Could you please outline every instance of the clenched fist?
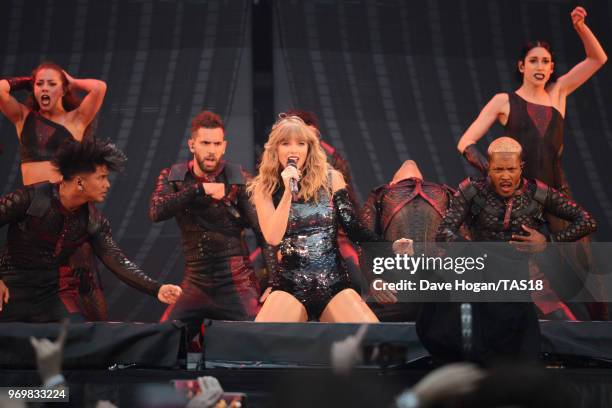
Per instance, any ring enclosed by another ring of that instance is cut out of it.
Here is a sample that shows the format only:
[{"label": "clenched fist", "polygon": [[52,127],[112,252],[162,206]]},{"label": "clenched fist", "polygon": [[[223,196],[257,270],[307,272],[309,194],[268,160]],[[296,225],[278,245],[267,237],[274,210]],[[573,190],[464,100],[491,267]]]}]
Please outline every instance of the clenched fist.
[{"label": "clenched fist", "polygon": [[169,284],[165,284],[160,287],[157,297],[160,301],[167,304],[174,304],[182,294],[182,290],[180,286]]}]

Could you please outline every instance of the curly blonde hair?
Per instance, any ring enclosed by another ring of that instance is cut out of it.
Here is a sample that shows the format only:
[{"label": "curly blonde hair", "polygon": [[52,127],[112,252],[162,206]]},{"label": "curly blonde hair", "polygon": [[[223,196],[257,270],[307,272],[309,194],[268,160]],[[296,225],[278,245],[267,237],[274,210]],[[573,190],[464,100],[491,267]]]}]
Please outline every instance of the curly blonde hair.
[{"label": "curly blonde hair", "polygon": [[247,190],[253,201],[255,194],[267,194],[272,195],[282,184],[281,173],[283,169],[278,156],[278,146],[284,141],[295,138],[299,141],[305,141],[308,146],[308,153],[304,164],[301,169],[302,173],[299,196],[306,201],[313,200],[318,203],[320,190],[331,196],[331,184],[328,179],[328,166],[326,153],[320,145],[318,131],[306,125],[303,120],[296,116],[286,116],[282,114],[272,128],[268,140],[265,145],[257,176],[247,184]]}]

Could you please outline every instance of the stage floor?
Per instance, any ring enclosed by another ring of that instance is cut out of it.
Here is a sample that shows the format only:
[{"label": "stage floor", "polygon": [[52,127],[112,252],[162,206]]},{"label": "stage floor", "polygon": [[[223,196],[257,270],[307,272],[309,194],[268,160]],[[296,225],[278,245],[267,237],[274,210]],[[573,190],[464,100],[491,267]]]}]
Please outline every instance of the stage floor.
[{"label": "stage floor", "polygon": [[[330,344],[356,332],[359,325],[310,323],[298,324],[265,324],[249,322],[231,322],[209,321],[205,327],[204,364],[191,364],[192,370],[185,370],[187,358],[182,325],[178,323],[148,324],[116,323],[92,323],[71,325],[65,351],[64,372],[70,387],[71,404],[61,406],[90,407],[98,400],[107,398],[122,407],[133,406],[132,399],[148,384],[168,385],[172,379],[192,379],[204,375],[215,376],[227,392],[242,392],[248,394],[248,407],[270,407],[271,398],[279,388],[285,390],[293,384],[322,384],[331,379],[328,366]],[[612,407],[612,322],[551,322],[541,321],[543,362],[552,376],[563,381],[577,398],[576,407]],[[412,323],[383,323],[370,326],[364,341],[365,345],[391,344],[402,350],[401,360],[386,368],[374,365],[356,368],[352,382],[369,388],[378,395],[382,407],[388,405],[396,394],[415,383],[433,368],[425,351],[419,343]],[[39,381],[28,336],[54,337],[59,329],[56,324],[36,325],[14,324],[0,324],[0,386],[38,386]],[[201,361],[192,353],[189,360]]]}]

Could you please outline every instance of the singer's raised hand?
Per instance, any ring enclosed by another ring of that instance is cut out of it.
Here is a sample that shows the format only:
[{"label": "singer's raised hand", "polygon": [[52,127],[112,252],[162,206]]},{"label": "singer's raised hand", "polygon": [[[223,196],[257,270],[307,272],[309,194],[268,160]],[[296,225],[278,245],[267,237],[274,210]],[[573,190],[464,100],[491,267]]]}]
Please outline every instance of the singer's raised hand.
[{"label": "singer's raised hand", "polygon": [[281,173],[281,175],[286,190],[290,190],[290,180],[293,179],[299,181],[301,177],[301,172],[295,167],[287,165],[285,168]]}]

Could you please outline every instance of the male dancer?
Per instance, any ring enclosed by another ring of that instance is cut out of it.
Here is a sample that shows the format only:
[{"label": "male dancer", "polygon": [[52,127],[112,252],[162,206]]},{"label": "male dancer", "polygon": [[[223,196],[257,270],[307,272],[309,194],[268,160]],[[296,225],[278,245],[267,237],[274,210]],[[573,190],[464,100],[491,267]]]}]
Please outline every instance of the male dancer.
[{"label": "male dancer", "polygon": [[247,173],[237,165],[225,162],[222,158],[227,145],[224,134],[224,124],[217,114],[204,110],[192,120],[189,148],[194,157],[191,161],[174,165],[161,171],[150,202],[149,217],[154,223],[175,217],[181,231],[183,248],[186,263],[185,276],[182,284],[183,294],[176,304],[167,309],[161,320],[176,319],[189,324],[190,336],[197,333],[198,326],[203,318],[230,320],[252,320],[259,310],[260,288],[252,267],[243,234],[246,228],[253,229],[263,250],[267,268],[276,268],[272,248],[267,246],[260,233],[255,211],[246,192]]},{"label": "male dancer", "polygon": [[[596,230],[595,221],[585,210],[556,190],[538,181],[522,178],[521,145],[512,138],[502,136],[491,143],[488,150],[489,160],[488,178],[466,179],[460,185],[459,191],[455,194],[437,234],[437,241],[448,242],[460,239],[457,233],[461,224],[467,221],[471,227],[471,236],[474,241],[489,242],[508,242],[519,251],[530,253],[543,252],[547,241],[569,242],[577,240]],[[539,327],[533,303],[476,303],[471,305],[473,320],[471,358],[486,361],[498,356],[519,356],[536,358],[539,351]],[[459,304],[426,304],[417,325],[417,331],[423,343],[432,354],[447,360],[460,358],[462,341],[459,326]],[[568,221],[569,225],[563,230],[545,235],[540,232],[545,222],[541,214],[545,211]],[[524,258],[520,257],[512,270],[517,278],[528,278],[528,257],[526,253]]]},{"label": "male dancer", "polygon": [[[422,174],[414,160],[406,160],[395,174],[390,183],[378,187],[372,190],[365,203],[360,215],[363,225],[391,242],[404,237],[410,238],[415,242],[435,242],[436,232],[445,214],[450,199],[455,192],[449,187],[424,180]],[[370,294],[379,303],[371,305],[372,309],[381,321],[415,321],[420,303],[407,303],[397,304],[396,294],[390,291],[375,290],[371,289]]]},{"label": "male dancer", "polygon": [[112,237],[108,220],[94,208],[93,203],[103,201],[110,186],[108,178],[109,172],[119,170],[126,157],[109,142],[67,142],[58,151],[52,162],[64,179],[58,185],[45,182],[24,187],[0,198],[0,225],[9,224],[6,243],[0,254],[0,321],[41,322],[55,322],[67,316],[76,321],[84,320],[77,305],[76,294],[67,289],[66,277],[60,275],[59,269],[81,244],[89,242],[98,258],[125,283],[168,304],[174,303],[181,293],[181,288],[174,285],[161,285],[141,271],[138,266],[129,261],[117,246]]}]

